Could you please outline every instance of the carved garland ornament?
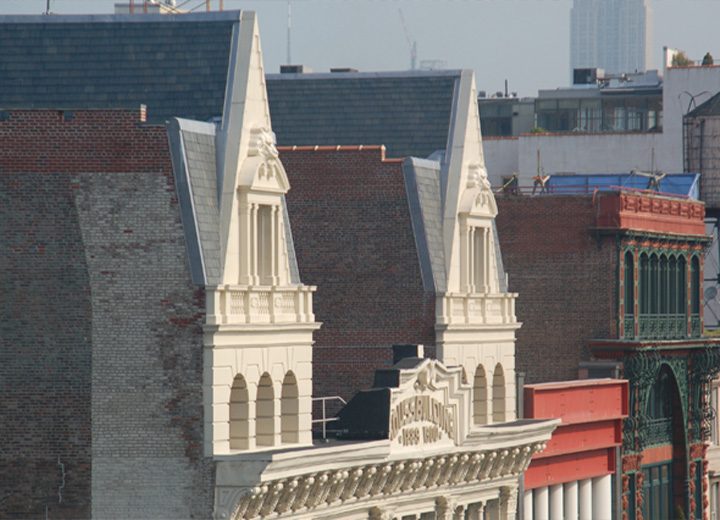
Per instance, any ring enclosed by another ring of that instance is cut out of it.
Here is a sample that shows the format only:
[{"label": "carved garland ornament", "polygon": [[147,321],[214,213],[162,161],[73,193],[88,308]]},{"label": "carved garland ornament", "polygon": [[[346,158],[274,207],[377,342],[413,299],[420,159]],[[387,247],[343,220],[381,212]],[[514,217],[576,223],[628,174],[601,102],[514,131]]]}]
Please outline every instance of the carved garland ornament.
[{"label": "carved garland ornament", "polygon": [[518,448],[478,452],[468,452],[450,455],[438,455],[422,459],[387,462],[331,471],[322,471],[270,481],[250,489],[224,490],[216,514],[217,518],[236,520],[257,518],[310,511],[320,506],[336,505],[421,490],[439,489],[444,486],[472,484],[501,478],[518,476],[527,469],[532,455],[545,448],[545,443],[533,443]]}]

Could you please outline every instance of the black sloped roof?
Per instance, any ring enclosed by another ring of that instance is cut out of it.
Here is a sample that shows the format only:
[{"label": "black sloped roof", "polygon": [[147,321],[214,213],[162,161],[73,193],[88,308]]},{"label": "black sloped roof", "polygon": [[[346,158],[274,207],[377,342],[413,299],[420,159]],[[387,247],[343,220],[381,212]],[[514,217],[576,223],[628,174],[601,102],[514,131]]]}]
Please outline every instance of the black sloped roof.
[{"label": "black sloped roof", "polygon": [[228,11],[220,13],[174,15],[40,16],[0,16],[0,108],[119,108],[146,105],[150,122],[161,122],[174,116],[205,120],[222,115],[233,27],[240,19],[240,11]]},{"label": "black sloped roof", "polygon": [[403,157],[408,156],[425,157],[438,150],[444,150],[447,144],[455,86],[460,77],[460,70],[446,71],[393,72],[379,73],[281,74],[267,75],[267,87],[273,128],[279,145],[386,145],[388,157]]}]

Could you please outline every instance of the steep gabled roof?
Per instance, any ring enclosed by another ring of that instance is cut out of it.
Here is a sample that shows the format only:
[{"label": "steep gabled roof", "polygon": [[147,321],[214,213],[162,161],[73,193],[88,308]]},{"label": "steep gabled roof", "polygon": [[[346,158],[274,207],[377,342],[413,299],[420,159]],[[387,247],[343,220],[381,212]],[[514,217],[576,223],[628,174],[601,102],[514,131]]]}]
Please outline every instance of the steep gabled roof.
[{"label": "steep gabled roof", "polygon": [[174,15],[32,16],[0,16],[0,108],[133,108],[145,103],[149,122],[163,122],[173,116],[204,120],[222,115],[233,27],[239,20],[239,10],[213,13]]},{"label": "steep gabled roof", "polygon": [[446,147],[451,121],[452,102],[460,74],[459,70],[444,71],[420,71],[373,73],[273,74],[267,76],[267,87],[273,126],[279,145],[336,145],[385,144],[388,157],[425,157]]}]

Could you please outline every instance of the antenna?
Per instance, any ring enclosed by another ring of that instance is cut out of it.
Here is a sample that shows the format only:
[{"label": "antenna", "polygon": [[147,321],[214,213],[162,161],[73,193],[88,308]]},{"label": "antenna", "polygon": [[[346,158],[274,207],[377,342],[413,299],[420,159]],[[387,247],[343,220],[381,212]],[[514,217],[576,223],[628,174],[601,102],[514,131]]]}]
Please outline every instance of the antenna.
[{"label": "antenna", "polygon": [[51,0],[46,0],[46,9],[44,13],[46,15],[52,14],[51,13]]},{"label": "antenna", "polygon": [[410,49],[410,60],[411,70],[416,70],[417,54],[417,41],[413,40],[411,37],[407,27],[402,9],[398,7],[398,10],[401,22],[408,45]]},{"label": "antenna", "polygon": [[291,0],[287,0],[287,47],[286,64],[292,64],[291,53]]}]

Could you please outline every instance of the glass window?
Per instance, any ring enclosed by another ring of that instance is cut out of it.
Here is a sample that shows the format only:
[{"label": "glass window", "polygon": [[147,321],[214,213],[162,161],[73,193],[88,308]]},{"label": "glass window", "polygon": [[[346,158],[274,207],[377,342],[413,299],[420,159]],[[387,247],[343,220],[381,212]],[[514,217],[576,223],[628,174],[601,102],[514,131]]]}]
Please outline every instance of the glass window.
[{"label": "glass window", "polygon": [[624,302],[624,310],[625,316],[630,316],[634,314],[634,261],[632,252],[628,251],[625,255],[624,264],[625,262],[624,279],[624,291],[625,295]]},{"label": "glass window", "polygon": [[699,314],[700,310],[700,264],[697,256],[693,256],[691,263],[691,306],[693,314]]},{"label": "glass window", "polygon": [[640,314],[647,314],[649,310],[648,302],[649,294],[649,271],[648,258],[646,254],[642,254],[640,257],[640,285],[639,289],[640,299]]},{"label": "glass window", "polygon": [[677,297],[678,297],[677,304],[678,314],[686,315],[687,311],[687,283],[686,281],[687,277],[686,273],[687,267],[685,258],[681,256],[678,261],[678,265],[677,269],[678,273],[677,288],[678,286]]}]

